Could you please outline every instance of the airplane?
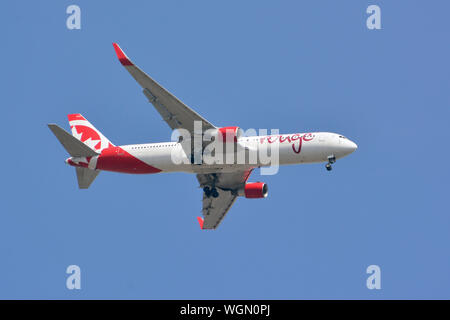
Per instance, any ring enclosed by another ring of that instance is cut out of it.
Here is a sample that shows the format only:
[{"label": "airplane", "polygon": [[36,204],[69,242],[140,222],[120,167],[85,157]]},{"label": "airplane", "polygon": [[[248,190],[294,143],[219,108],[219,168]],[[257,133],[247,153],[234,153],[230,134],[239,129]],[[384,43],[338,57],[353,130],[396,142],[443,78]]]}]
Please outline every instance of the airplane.
[{"label": "airplane", "polygon": [[[149,174],[171,172],[187,172],[196,174],[200,186],[203,190],[202,217],[196,217],[201,229],[216,229],[238,197],[254,199],[268,197],[268,185],[262,182],[247,182],[253,169],[266,167],[272,164],[262,161],[261,157],[256,156],[256,161],[236,161],[238,152],[248,158],[251,152],[255,153],[273,146],[277,147],[279,165],[314,163],[326,162],[325,168],[330,171],[334,162],[354,152],[357,148],[357,144],[340,134],[328,132],[317,132],[254,136],[244,136],[241,127],[216,127],[182,102],[145,73],[131,61],[117,43],[112,44],[120,62],[142,88],[145,95],[171,129],[187,132],[191,138],[182,136],[176,141],[116,146],[112,143],[84,117],[80,114],[68,114],[72,135],[54,123],[47,125],[71,157],[64,161],[69,165],[75,167],[79,189],[87,189],[101,171],[109,171],[133,174]],[[223,147],[217,147],[218,160],[231,152],[233,162],[219,161],[207,163],[200,156],[209,146],[202,138],[208,133],[211,141]],[[174,161],[174,154],[177,159],[182,161]]]}]

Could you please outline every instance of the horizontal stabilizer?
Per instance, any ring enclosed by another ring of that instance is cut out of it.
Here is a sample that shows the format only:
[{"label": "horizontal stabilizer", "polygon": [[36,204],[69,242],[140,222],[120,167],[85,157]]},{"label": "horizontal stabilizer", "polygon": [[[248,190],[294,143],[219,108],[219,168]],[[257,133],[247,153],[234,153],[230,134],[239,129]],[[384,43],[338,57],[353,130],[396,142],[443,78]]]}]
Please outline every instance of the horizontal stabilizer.
[{"label": "horizontal stabilizer", "polygon": [[57,125],[55,124],[48,124],[48,126],[53,133],[69,154],[73,157],[82,157],[95,156],[99,154],[93,150],[85,144]]},{"label": "horizontal stabilizer", "polygon": [[95,179],[99,173],[101,171],[93,170],[88,168],[76,167],[76,171],[78,183],[80,189],[87,189]]}]

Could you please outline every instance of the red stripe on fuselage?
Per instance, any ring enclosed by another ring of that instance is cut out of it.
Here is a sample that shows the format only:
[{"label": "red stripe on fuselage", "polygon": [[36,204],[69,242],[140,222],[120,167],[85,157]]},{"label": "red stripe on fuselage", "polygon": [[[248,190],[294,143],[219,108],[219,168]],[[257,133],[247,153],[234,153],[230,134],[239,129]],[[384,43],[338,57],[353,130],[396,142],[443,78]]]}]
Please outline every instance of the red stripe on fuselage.
[{"label": "red stripe on fuselage", "polygon": [[97,162],[96,169],[110,171],[125,173],[140,174],[156,173],[161,172],[161,170],[150,165],[133,156],[129,153],[120,147],[110,147],[103,150],[98,158]]}]

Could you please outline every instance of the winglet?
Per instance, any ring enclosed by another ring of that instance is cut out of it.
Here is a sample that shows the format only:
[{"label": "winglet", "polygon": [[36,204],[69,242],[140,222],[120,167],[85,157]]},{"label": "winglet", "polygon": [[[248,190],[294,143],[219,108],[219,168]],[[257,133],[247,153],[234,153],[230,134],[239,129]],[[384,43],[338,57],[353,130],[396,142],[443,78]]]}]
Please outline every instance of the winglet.
[{"label": "winglet", "polygon": [[197,219],[199,223],[201,229],[203,229],[203,225],[204,221],[202,217],[197,217]]},{"label": "winglet", "polygon": [[115,51],[120,62],[123,66],[132,66],[133,64],[120,47],[117,43],[113,43],[113,48],[114,46]]}]

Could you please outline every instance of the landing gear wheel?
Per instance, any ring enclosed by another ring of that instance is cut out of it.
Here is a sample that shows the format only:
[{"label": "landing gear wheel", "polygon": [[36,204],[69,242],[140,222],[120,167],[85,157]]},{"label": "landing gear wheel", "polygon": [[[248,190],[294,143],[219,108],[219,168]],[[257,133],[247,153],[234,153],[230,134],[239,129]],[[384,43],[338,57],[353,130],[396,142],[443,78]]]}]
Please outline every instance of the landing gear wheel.
[{"label": "landing gear wheel", "polygon": [[207,186],[203,188],[203,190],[207,198],[208,196],[208,199],[211,195],[211,191],[209,187]]},{"label": "landing gear wheel", "polygon": [[325,167],[326,167],[327,171],[331,171],[332,170],[332,166],[331,165],[336,162],[336,158],[333,154],[327,157],[328,161],[328,162]]},{"label": "landing gear wheel", "polygon": [[331,164],[335,163],[336,161],[336,157],[334,155],[330,155],[329,157],[328,155],[328,163]]},{"label": "landing gear wheel", "polygon": [[217,198],[219,195],[219,193],[218,193],[216,188],[213,188],[211,191],[211,195],[215,198]]}]

